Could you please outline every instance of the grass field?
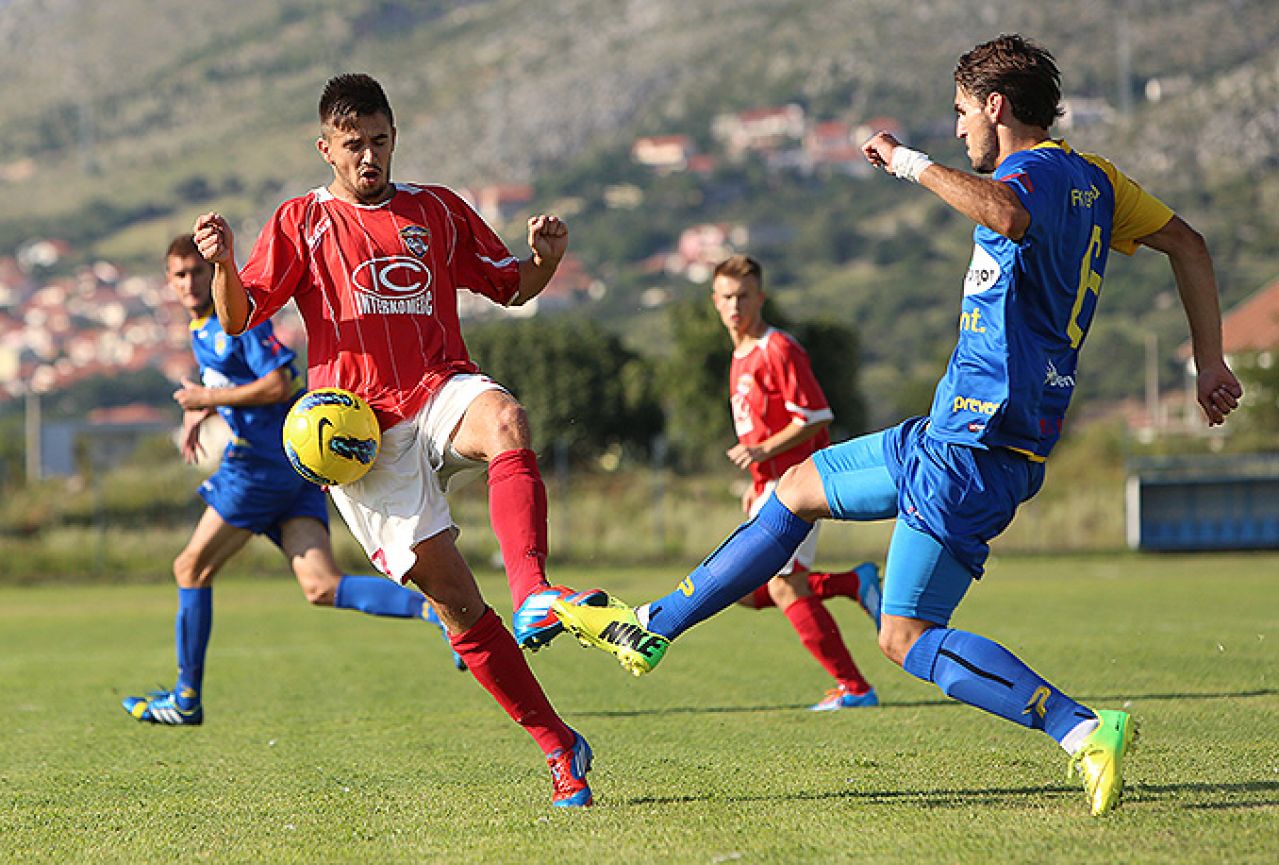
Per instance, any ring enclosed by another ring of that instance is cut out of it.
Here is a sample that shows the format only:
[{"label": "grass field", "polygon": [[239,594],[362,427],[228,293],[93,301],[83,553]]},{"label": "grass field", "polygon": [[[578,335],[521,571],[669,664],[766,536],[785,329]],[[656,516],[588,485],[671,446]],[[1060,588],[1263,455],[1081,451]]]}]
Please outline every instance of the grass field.
[{"label": "grass field", "polygon": [[[882,660],[865,617],[850,602],[831,602],[851,647],[886,704],[878,709],[816,715],[805,711],[827,684],[776,611],[731,610],[683,637],[654,675],[635,681],[605,656],[562,639],[531,662],[560,710],[596,748],[595,809],[565,814],[549,807],[550,782],[541,755],[468,676],[454,672],[439,636],[427,626],[308,608],[287,579],[229,580],[218,587],[202,728],[156,728],[132,722],[118,706],[121,696],[171,682],[173,589],[160,586],[47,586],[0,590],[0,862],[418,863],[1021,862],[1275,862],[1279,851],[1279,556],[1159,557],[997,558],[954,622],[997,638],[1074,696],[1100,707],[1129,707],[1143,723],[1143,745],[1130,765],[1124,807],[1104,820],[1088,818],[1081,790],[1064,778],[1065,757],[1049,739],[958,705]],[[560,571],[561,580],[583,586],[598,582],[635,601],[672,586],[673,572],[620,570],[596,574]],[[510,605],[498,576],[486,574],[485,591],[505,617]]]}]

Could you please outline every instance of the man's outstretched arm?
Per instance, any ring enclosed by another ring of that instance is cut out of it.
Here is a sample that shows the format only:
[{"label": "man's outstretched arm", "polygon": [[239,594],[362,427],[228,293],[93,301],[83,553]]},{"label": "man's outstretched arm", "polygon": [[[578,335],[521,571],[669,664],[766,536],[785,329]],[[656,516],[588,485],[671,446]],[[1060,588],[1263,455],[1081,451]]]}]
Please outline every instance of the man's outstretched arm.
[{"label": "man's outstretched arm", "polygon": [[1019,241],[1030,227],[1030,215],[1013,189],[1005,183],[933,163],[923,154],[904,147],[889,133],[880,131],[873,136],[861,147],[869,162],[903,179],[913,180],[931,191],[952,208],[974,221],[1014,241]]}]

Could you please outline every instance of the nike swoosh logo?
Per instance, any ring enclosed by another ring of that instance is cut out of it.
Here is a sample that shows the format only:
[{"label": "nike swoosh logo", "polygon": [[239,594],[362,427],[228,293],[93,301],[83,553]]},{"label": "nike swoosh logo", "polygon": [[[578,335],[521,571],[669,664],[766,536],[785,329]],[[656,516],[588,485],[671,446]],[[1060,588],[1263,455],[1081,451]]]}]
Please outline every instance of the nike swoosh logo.
[{"label": "nike swoosh logo", "polygon": [[322,417],[317,425],[317,435],[319,447],[319,453],[325,454],[324,435],[324,431],[326,427],[332,427],[333,423],[328,417]]}]

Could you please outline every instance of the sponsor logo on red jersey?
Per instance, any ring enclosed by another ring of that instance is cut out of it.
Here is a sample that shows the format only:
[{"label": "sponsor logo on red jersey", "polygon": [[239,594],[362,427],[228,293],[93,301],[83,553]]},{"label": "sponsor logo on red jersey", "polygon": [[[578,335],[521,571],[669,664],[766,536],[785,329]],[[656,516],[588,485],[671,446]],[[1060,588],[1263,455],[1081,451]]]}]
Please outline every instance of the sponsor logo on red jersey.
[{"label": "sponsor logo on red jersey", "polygon": [[433,314],[433,304],[430,290],[432,275],[427,265],[418,259],[410,256],[390,256],[372,259],[361,264],[351,274],[352,284],[356,290],[357,305],[362,314]]}]

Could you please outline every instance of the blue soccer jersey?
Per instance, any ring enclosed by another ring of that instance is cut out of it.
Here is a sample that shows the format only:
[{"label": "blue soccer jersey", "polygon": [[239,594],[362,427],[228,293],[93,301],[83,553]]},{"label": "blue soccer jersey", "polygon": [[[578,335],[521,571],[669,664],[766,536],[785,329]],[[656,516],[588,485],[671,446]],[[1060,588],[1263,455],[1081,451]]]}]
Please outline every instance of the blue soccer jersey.
[{"label": "blue soccer jersey", "polygon": [[1060,436],[1064,415],[1078,380],[1077,359],[1098,301],[1109,248],[1130,254],[1137,248],[1136,239],[1156,232],[1172,218],[1172,211],[1100,157],[1076,153],[1063,141],[1050,141],[1007,157],[993,175],[1014,189],[1030,216],[1030,227],[1020,241],[1013,241],[981,225],[974,230],[974,252],[965,280],[958,341],[931,405],[929,436],[940,441],[979,447],[1005,447],[1044,460]]},{"label": "blue soccer jersey", "polygon": [[230,428],[233,438],[224,455],[224,459],[247,463],[268,471],[278,466],[291,476],[295,474],[284,453],[281,438],[284,419],[293,401],[304,389],[304,381],[296,372],[294,352],[276,338],[269,320],[238,336],[226,335],[215,316],[210,315],[191,322],[190,326],[194,353],[200,368],[202,383],[211,388],[245,385],[256,381],[280,368],[286,368],[293,385],[293,396],[286,401],[267,405],[234,407],[219,406],[218,411]]}]

